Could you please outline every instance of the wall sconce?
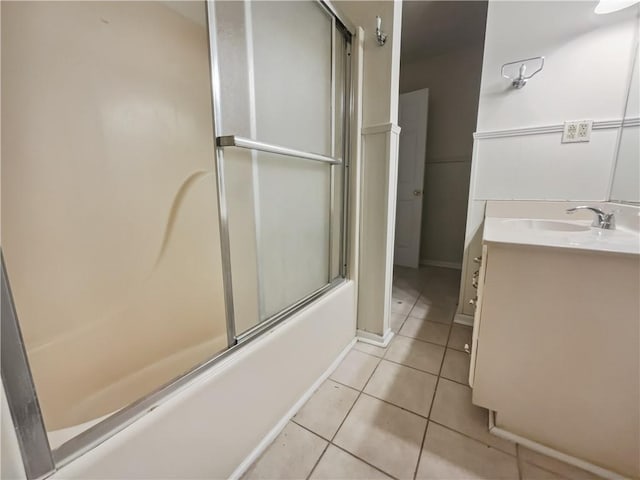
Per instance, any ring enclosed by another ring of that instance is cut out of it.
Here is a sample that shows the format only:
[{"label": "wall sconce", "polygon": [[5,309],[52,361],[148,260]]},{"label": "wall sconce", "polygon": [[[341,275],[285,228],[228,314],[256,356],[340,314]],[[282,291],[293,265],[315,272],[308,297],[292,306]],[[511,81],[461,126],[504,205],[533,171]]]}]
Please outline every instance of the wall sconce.
[{"label": "wall sconce", "polygon": [[381,18],[380,16],[376,16],[376,38],[379,45],[379,46],[383,46],[385,43],[387,39],[387,35],[382,32]]},{"label": "wall sconce", "polygon": [[[524,87],[529,79],[542,70],[544,65],[544,56],[539,57],[534,57],[513,62],[506,63],[502,66],[501,73],[503,77],[512,81],[512,86],[517,89],[520,89]],[[539,60],[540,64],[537,70],[533,71],[530,75],[526,75],[527,62]],[[518,76],[516,77],[505,74],[505,69],[510,66],[520,64],[518,71]]]}]

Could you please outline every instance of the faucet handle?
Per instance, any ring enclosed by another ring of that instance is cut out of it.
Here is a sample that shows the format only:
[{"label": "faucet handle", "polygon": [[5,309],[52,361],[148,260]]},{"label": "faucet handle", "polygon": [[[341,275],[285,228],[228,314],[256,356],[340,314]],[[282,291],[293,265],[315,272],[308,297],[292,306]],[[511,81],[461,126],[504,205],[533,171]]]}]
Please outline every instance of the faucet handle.
[{"label": "faucet handle", "polygon": [[603,229],[615,229],[615,212],[611,212],[607,213],[600,209],[596,207],[583,205],[566,209],[566,213],[571,214],[579,210],[588,210],[592,211],[595,215],[594,221],[591,226]]}]

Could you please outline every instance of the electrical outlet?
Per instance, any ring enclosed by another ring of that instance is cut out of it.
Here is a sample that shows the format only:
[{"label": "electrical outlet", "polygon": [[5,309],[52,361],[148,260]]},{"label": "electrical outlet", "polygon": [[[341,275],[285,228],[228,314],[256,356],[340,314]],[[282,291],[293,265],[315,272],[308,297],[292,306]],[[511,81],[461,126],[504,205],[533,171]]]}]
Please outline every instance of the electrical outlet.
[{"label": "electrical outlet", "polygon": [[566,121],[564,124],[564,128],[561,142],[564,143],[589,142],[592,128],[592,120],[581,120],[579,121]]}]

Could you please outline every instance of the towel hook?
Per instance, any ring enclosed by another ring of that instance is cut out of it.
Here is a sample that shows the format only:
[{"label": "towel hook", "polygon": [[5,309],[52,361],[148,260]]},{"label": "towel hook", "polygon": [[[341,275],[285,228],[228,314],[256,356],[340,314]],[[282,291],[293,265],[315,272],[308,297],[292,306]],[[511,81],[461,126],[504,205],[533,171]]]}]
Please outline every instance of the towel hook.
[{"label": "towel hook", "polygon": [[381,24],[381,18],[380,16],[376,16],[376,38],[379,45],[379,46],[383,46],[385,44],[388,35],[383,33],[382,31]]},{"label": "towel hook", "polygon": [[[501,70],[502,76],[512,81],[512,86],[517,89],[521,89],[526,85],[527,81],[543,69],[545,57],[541,56],[539,57],[534,57],[516,61],[503,64]],[[520,64],[517,77],[509,76],[505,74],[505,68],[513,65],[517,65]],[[534,60],[539,60],[540,64],[538,68],[530,74],[526,76],[527,62],[536,61]]]}]

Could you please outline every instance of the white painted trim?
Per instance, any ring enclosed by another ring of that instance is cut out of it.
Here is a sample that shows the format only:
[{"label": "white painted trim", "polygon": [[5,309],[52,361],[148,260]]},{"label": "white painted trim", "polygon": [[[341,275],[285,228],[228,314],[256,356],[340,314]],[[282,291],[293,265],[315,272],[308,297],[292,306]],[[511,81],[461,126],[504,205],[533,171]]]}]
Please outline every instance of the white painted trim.
[{"label": "white painted trim", "polygon": [[472,327],[474,323],[474,318],[473,316],[462,313],[456,313],[455,317],[454,318],[454,323],[462,325],[470,326]]},{"label": "white painted trim", "polygon": [[361,133],[365,135],[384,133],[391,132],[391,133],[400,134],[401,128],[397,124],[391,123],[386,123],[382,124],[374,125],[362,128]]},{"label": "white painted trim", "polygon": [[427,167],[429,166],[445,164],[471,163],[472,153],[464,155],[440,156],[427,157],[425,164]]},{"label": "white painted trim", "polygon": [[446,268],[460,270],[462,269],[462,262],[451,262],[434,260],[424,259],[420,259],[420,266],[430,266]]},{"label": "white painted trim", "polygon": [[[562,133],[564,128],[564,124],[553,124],[540,126],[482,132],[476,132],[472,135],[474,139],[481,139],[500,138],[518,136],[534,135],[554,133]],[[599,130],[620,128],[623,124],[623,119],[617,119],[615,120],[608,120],[594,121],[592,125],[592,130]],[[629,126],[640,125],[640,117],[635,117],[624,119],[624,125]]]},{"label": "white painted trim", "polygon": [[386,348],[395,334],[391,329],[388,329],[384,336],[382,336],[361,330],[356,330],[356,339],[361,342],[373,345],[384,348]]},{"label": "white painted trim", "polygon": [[624,480],[626,477],[576,457],[571,456],[522,436],[510,432],[495,425],[495,411],[489,409],[489,432],[494,435],[499,437],[522,445],[530,449],[572,465],[595,474],[603,478],[611,480]]},{"label": "white painted trim", "polygon": [[632,117],[630,118],[624,119],[622,126],[626,127],[631,126],[640,126],[640,117]]},{"label": "white painted trim", "polygon": [[267,434],[260,442],[240,464],[229,477],[231,479],[240,479],[253,463],[259,458],[285,427],[289,421],[298,411],[304,405],[320,386],[333,372],[351,349],[358,339],[354,338],[349,343],[327,369],[318,379],[299,399],[286,413]]}]

